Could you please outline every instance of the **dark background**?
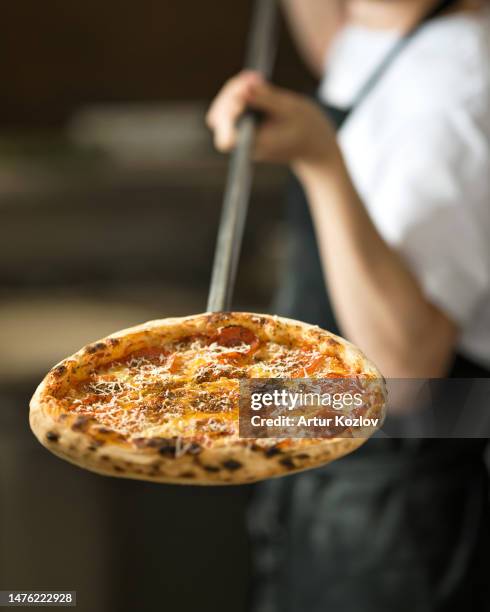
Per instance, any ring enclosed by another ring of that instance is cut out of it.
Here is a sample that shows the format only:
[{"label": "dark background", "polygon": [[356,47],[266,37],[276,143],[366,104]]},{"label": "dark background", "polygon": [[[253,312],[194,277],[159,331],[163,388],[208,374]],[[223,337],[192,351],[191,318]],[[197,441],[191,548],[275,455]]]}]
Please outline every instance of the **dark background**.
[{"label": "dark background", "polygon": [[[54,458],[38,444],[28,429],[28,402],[37,383],[54,363],[86,343],[115,330],[153,318],[204,311],[227,160],[214,153],[203,123],[205,108],[223,81],[241,68],[251,6],[248,1],[128,2],[27,2],[22,0],[3,4],[0,28],[0,73],[2,77],[0,117],[0,589],[77,589],[80,612],[172,610],[245,611],[250,567],[243,515],[251,488],[206,488],[162,486],[95,476]],[[281,168],[263,167],[257,175],[234,307],[267,312],[275,285],[283,241],[281,196],[286,175]],[[311,89],[312,84],[283,28],[275,81],[297,89]]]},{"label": "dark background", "polygon": [[[90,0],[77,4],[50,0],[40,3],[20,0],[3,5],[0,44],[0,67],[3,83],[0,105],[0,121],[2,125],[24,125],[35,126],[58,125],[82,104],[97,101],[145,101],[211,99],[224,80],[241,68],[252,3],[247,0],[202,2],[195,0],[164,2],[152,0],[105,2]],[[275,78],[278,83],[301,88],[312,84],[283,28]]]}]

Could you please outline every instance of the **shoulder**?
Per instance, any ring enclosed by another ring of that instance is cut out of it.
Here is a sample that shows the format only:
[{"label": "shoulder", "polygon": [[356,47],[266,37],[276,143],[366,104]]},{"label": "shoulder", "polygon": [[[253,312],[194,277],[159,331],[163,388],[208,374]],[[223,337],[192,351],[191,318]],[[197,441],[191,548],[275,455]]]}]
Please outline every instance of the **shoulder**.
[{"label": "shoulder", "polygon": [[396,70],[392,70],[387,79],[386,86],[391,80],[392,91],[401,108],[410,108],[410,112],[424,113],[436,110],[442,111],[456,107],[465,108],[471,114],[488,114],[490,91],[489,59],[490,55],[490,11],[485,10],[480,15],[456,15],[437,20],[425,27],[417,36],[399,59]]},{"label": "shoulder", "polygon": [[459,164],[461,159],[472,160],[458,169],[457,175],[461,178],[465,175],[470,182],[476,175],[480,177],[478,184],[482,184],[481,177],[482,167],[488,164],[490,132],[490,77],[488,66],[490,49],[489,40],[490,27],[489,12],[479,18],[463,15],[439,20],[427,26],[407,47],[352,118],[342,135],[344,144],[354,143],[358,147],[358,140],[375,142],[375,150],[369,165],[370,170],[369,183],[382,174],[387,162],[401,156],[414,167],[422,169],[429,163],[433,167],[443,163],[449,168]]}]

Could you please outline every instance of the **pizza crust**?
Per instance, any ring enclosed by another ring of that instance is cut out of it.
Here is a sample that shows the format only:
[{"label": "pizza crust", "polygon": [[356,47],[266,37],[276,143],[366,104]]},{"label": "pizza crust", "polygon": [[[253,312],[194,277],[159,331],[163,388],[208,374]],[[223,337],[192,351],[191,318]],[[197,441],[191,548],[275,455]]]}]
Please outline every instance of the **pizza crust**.
[{"label": "pizza crust", "polygon": [[[284,448],[266,440],[225,439],[209,447],[190,447],[181,452],[173,445],[150,444],[142,448],[122,443],[114,431],[99,429],[97,437],[88,434],[91,420],[62,412],[57,397],[62,396],[71,385],[86,378],[91,371],[131,352],[181,338],[182,335],[209,331],[224,325],[246,325],[260,337],[282,342],[292,338],[313,341],[321,348],[324,343],[335,341],[342,347],[345,360],[361,374],[378,378],[385,400],[386,390],[383,377],[374,365],[355,347],[343,339],[317,327],[281,317],[248,313],[205,313],[199,315],[153,321],[121,331],[87,346],[58,364],[52,369],[38,387],[30,403],[30,425],[38,440],[54,454],[79,466],[100,474],[165,483],[211,485],[248,483],[304,470],[326,464],[351,452],[363,444],[372,431],[358,431],[356,437],[348,437],[325,439],[294,439]],[[382,414],[384,406],[377,406],[378,416]]]}]

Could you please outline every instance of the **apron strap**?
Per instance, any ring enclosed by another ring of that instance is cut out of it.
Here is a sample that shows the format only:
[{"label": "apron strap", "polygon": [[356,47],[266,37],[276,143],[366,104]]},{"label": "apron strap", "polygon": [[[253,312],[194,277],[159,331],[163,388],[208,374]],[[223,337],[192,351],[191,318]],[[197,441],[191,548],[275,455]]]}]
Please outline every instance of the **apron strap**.
[{"label": "apron strap", "polygon": [[349,110],[348,115],[357,108],[373,89],[394,61],[408,45],[419,31],[431,20],[438,17],[451,8],[458,4],[460,0],[439,0],[417,23],[414,27],[399,40],[395,44],[387,55],[362,87],[355,98]]}]

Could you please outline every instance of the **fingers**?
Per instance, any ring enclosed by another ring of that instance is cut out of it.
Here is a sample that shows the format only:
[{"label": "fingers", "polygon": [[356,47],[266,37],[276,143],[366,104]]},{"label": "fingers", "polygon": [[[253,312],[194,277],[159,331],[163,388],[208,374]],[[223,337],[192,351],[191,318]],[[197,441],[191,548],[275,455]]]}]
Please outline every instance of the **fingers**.
[{"label": "fingers", "polygon": [[286,116],[292,111],[295,99],[295,95],[287,91],[264,81],[256,84],[251,90],[248,97],[248,104],[253,108],[264,112],[273,118],[274,116],[280,118]]},{"label": "fingers", "polygon": [[265,82],[259,73],[251,71],[244,71],[231,79],[226,83],[212,104],[207,115],[206,120],[208,125],[214,133],[214,142],[217,149],[222,152],[229,152],[236,144],[236,124],[238,119],[247,108],[251,108],[262,111],[267,115],[266,122],[262,125],[257,138],[258,144],[262,140],[267,141],[270,136],[274,141],[274,134],[266,134],[270,131],[267,126],[280,122],[286,122],[293,116],[297,115],[297,100],[298,96],[291,92],[282,89]]},{"label": "fingers", "polygon": [[234,147],[236,136],[236,121],[249,104],[252,93],[255,87],[262,83],[262,77],[258,73],[251,71],[244,71],[228,81],[224,86],[212,104],[206,118],[207,125],[214,131],[215,146],[221,151],[228,151]]}]

